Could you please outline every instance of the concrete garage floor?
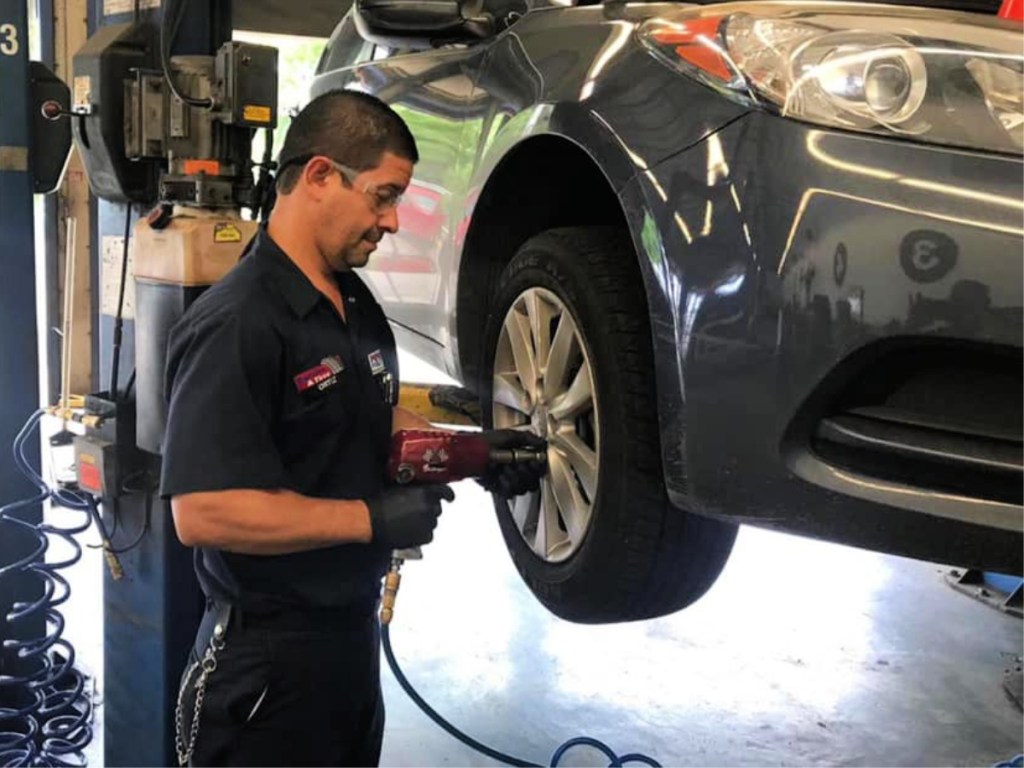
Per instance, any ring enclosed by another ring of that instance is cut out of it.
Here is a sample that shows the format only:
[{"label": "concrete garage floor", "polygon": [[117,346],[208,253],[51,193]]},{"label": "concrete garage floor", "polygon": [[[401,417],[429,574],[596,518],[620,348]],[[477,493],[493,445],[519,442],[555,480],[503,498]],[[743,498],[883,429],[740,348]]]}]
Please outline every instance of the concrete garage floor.
[{"label": "concrete garage floor", "polygon": [[[662,620],[610,626],[578,626],[554,618],[529,594],[507,556],[488,497],[472,483],[461,483],[422,562],[407,563],[392,633],[396,655],[413,684],[439,712],[474,737],[494,747],[543,764],[562,741],[583,734],[599,738],[621,754],[640,750],[667,765],[989,765],[1023,751],[1022,716],[1001,689],[1003,670],[1022,649],[1022,622],[953,591],[942,581],[943,567],[743,527],[726,571],[707,596],[691,608]],[[388,718],[382,762],[385,766],[492,765],[492,761],[462,746],[430,722],[405,696],[387,670],[384,674]],[[607,765],[597,752],[581,747],[565,756],[562,765]]]},{"label": "concrete garage floor", "polygon": [[[666,766],[811,765],[988,766],[1024,751],[1024,718],[1001,689],[1003,671],[1022,650],[1023,623],[954,591],[942,581],[948,568],[744,527],[722,577],[699,603],[673,616],[648,622],[607,626],[578,626],[554,618],[529,593],[507,555],[489,497],[472,481],[456,484],[457,501],[446,509],[423,561],[407,563],[391,636],[397,657],[410,681],[435,709],[473,737],[497,749],[544,765],[561,742],[581,734],[601,739],[619,753],[645,752]],[[382,766],[496,765],[448,736],[414,706],[384,666],[383,677],[388,712]],[[101,556],[88,549],[74,573],[75,594],[65,609],[69,636],[78,648],[82,665],[102,683]],[[406,355],[402,357],[405,380],[451,384],[443,374]],[[595,750],[576,748],[563,757],[562,765],[607,765]],[[90,766],[102,766],[102,704],[97,708],[97,737],[88,752]]]}]

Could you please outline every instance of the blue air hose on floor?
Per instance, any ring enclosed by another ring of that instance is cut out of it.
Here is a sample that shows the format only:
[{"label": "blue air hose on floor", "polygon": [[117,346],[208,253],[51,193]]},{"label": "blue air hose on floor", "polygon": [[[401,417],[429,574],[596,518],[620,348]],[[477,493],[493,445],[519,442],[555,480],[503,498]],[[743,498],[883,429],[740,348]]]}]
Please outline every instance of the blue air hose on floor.
[{"label": "blue air hose on floor", "polygon": [[[501,752],[481,743],[456,728],[433,709],[412,686],[400,668],[393,652],[388,625],[382,625],[381,642],[387,662],[399,684],[406,693],[429,718],[449,734],[471,748],[497,761],[513,766],[524,768],[542,768],[538,764]],[[609,768],[620,768],[628,763],[640,763],[657,768],[661,768],[660,764],[648,756],[638,753],[632,753],[620,756],[601,741],[588,737],[576,737],[562,744],[552,755],[550,766],[557,766],[567,751],[578,746],[589,746],[599,750],[609,759]]]}]

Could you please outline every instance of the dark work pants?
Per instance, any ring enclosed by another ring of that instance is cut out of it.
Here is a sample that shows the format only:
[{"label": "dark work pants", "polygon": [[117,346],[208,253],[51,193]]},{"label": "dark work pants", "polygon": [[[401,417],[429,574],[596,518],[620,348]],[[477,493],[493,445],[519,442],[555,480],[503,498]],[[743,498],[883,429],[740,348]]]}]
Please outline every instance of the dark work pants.
[{"label": "dark work pants", "polygon": [[[222,649],[216,654],[217,666],[208,678],[192,765],[204,766],[378,766],[384,726],[384,708],[380,685],[379,630],[376,615],[322,626],[315,620],[294,621],[294,617],[249,617],[233,613]],[[187,681],[183,680],[185,741],[187,745],[193,714],[196,673]],[[213,630],[209,610],[197,636],[188,667],[202,654]]]}]

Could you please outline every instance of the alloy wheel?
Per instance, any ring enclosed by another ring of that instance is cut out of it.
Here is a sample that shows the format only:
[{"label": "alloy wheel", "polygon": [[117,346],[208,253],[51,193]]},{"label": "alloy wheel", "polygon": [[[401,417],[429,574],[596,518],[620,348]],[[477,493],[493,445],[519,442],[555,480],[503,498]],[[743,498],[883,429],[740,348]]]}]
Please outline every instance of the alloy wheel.
[{"label": "alloy wheel", "polygon": [[521,535],[536,555],[551,563],[565,560],[580,548],[588,529],[598,492],[600,433],[596,391],[589,350],[572,314],[558,296],[544,288],[530,288],[518,296],[506,314],[497,344],[492,385],[493,426],[528,430],[548,439],[548,471],[537,492],[522,495],[509,502],[511,514]]}]

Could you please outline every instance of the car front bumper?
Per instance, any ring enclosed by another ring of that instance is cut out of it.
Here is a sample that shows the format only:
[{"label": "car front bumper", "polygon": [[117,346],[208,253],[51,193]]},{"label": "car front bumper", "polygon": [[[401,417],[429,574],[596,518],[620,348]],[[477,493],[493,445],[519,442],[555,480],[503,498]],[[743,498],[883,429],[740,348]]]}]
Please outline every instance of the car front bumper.
[{"label": "car front bumper", "polygon": [[[638,176],[624,193],[647,282],[654,335],[666,481],[671,498],[681,508],[913,556],[1003,570],[1021,570],[1022,512],[1010,465],[990,492],[982,474],[959,473],[956,450],[922,473],[943,434],[929,418],[972,424],[962,457],[970,465],[991,439],[1003,440],[995,459],[1011,455],[1020,435],[1020,359],[1024,297],[1022,163],[1017,159],[833,131],[755,112]],[[1002,425],[981,400],[1007,394],[1006,386],[1018,386]],[[868,432],[840,450],[830,452],[826,430],[842,444],[845,427],[866,423]],[[872,420],[905,407],[881,434],[879,452]]]}]

